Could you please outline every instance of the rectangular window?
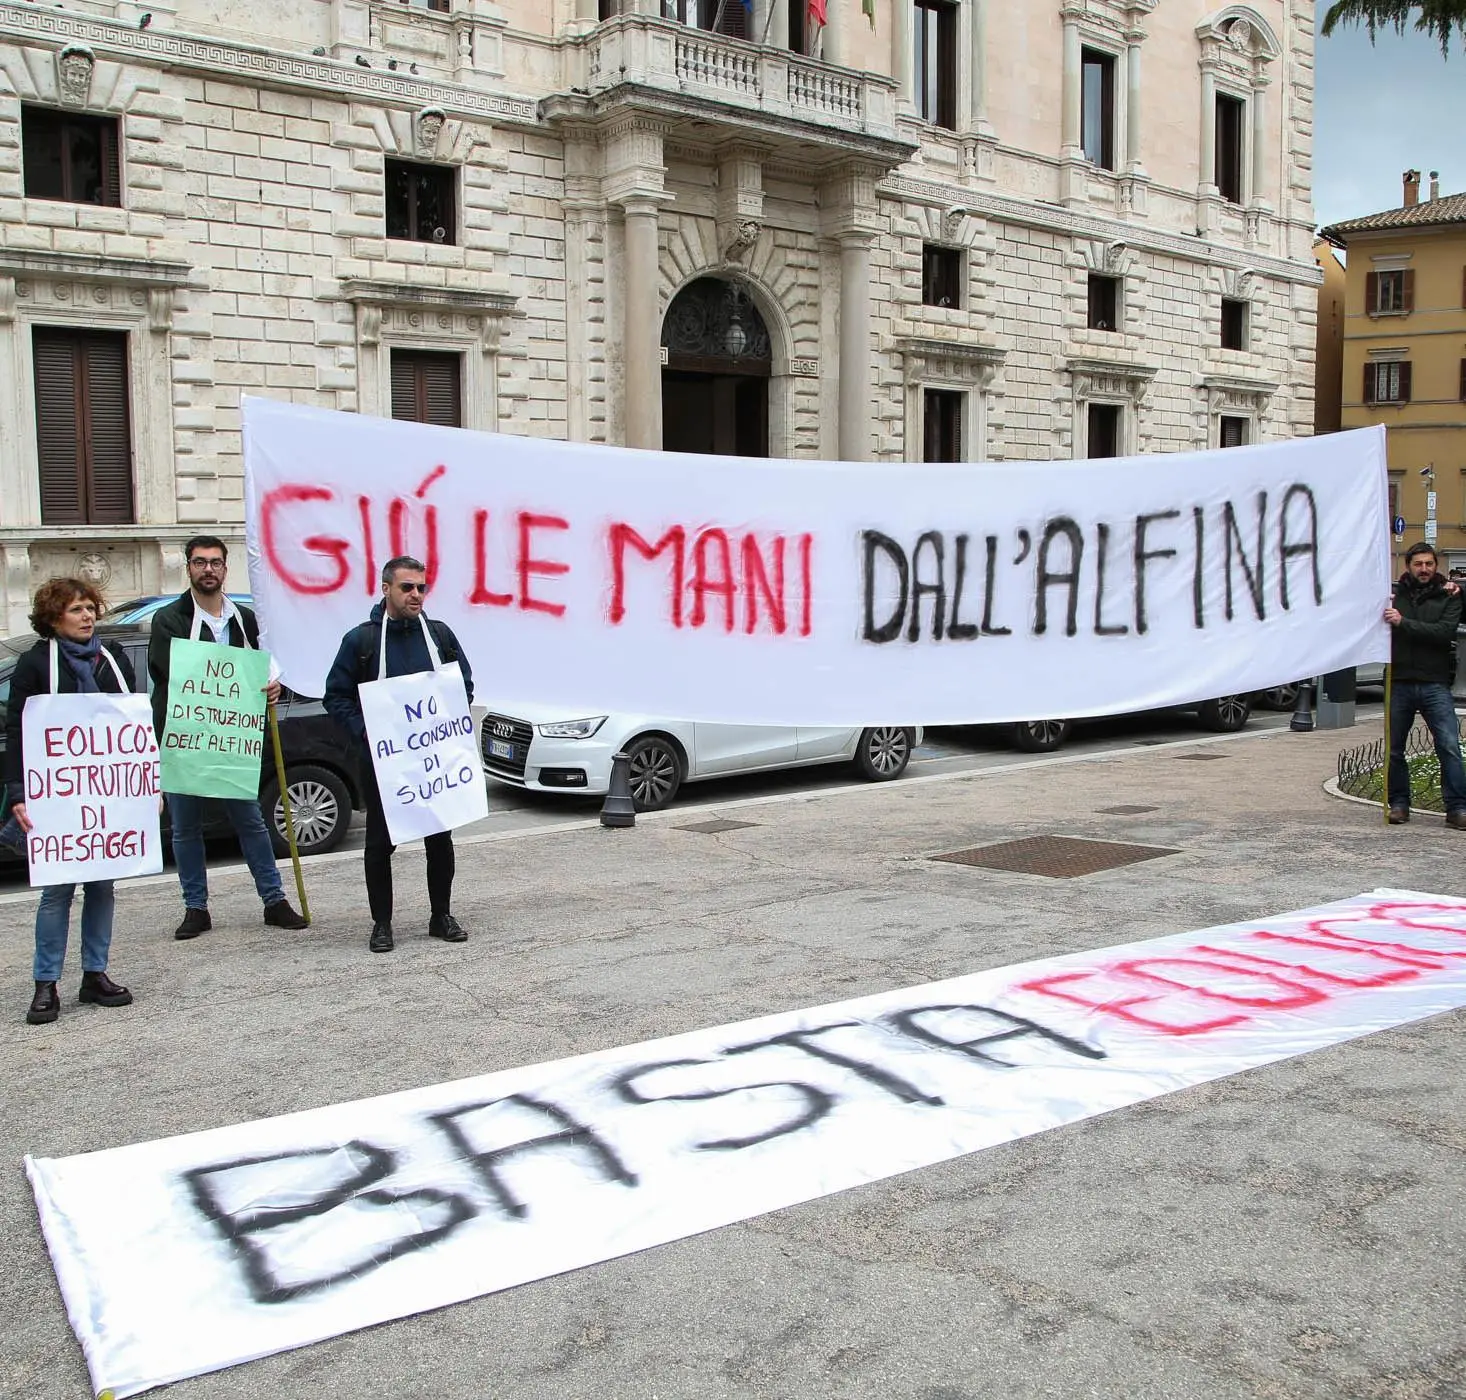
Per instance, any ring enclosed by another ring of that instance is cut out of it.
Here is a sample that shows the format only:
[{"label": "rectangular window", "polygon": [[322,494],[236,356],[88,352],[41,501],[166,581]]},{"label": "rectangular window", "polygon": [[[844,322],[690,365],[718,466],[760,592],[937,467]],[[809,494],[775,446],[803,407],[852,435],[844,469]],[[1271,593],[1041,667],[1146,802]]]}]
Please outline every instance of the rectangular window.
[{"label": "rectangular window", "polygon": [[[445,13],[450,11],[451,0],[399,0],[400,3],[416,8]],[[607,0],[601,0],[602,9],[606,6]]]},{"label": "rectangular window", "polygon": [[959,391],[926,389],[923,394],[923,462],[954,463],[962,460],[962,422],[965,394]]},{"label": "rectangular window", "polygon": [[622,0],[598,0],[598,19],[602,22],[619,16],[622,8]]},{"label": "rectangular window", "polygon": [[1407,361],[1379,361],[1365,363],[1363,395],[1365,403],[1408,403],[1411,395],[1411,363]]},{"label": "rectangular window", "polygon": [[1407,314],[1413,310],[1414,271],[1408,269],[1371,272],[1366,275],[1366,297],[1367,313],[1371,315],[1394,315]]},{"label": "rectangular window", "polygon": [[1113,404],[1100,404],[1092,403],[1087,406],[1087,455],[1090,459],[1113,458],[1120,455],[1121,406]]},{"label": "rectangular window", "polygon": [[957,6],[944,0],[913,0],[914,91],[918,114],[928,122],[951,129],[956,127],[956,76]]},{"label": "rectangular window", "polygon": [[26,197],[121,207],[118,125],[117,119],[26,106],[22,108],[22,132],[24,192]]},{"label": "rectangular window", "polygon": [[1466,357],[1460,361],[1460,374],[1459,397],[1461,401],[1466,401]]},{"label": "rectangular window", "polygon": [[1244,127],[1245,103],[1242,99],[1227,95],[1218,95],[1216,99],[1215,122],[1215,177],[1218,190],[1224,199],[1237,204],[1243,203]]},{"label": "rectangular window", "polygon": [[1100,167],[1113,170],[1115,166],[1115,56],[1085,47],[1082,51],[1081,107],[1082,115],[1082,147],[1085,158]]},{"label": "rectangular window", "polygon": [[127,362],[127,338],[124,333],[35,326],[32,336],[42,523],[48,525],[110,525],[134,523],[134,509]]},{"label": "rectangular window", "polygon": [[961,282],[962,278],[962,255],[959,249],[946,248],[928,244],[923,246],[923,304],[937,307],[958,308],[962,306]]},{"label": "rectangular window", "polygon": [[[661,0],[660,9],[661,17],[740,39],[752,39],[750,10],[739,0]],[[623,2],[620,8],[629,9]]]},{"label": "rectangular window", "polygon": [[385,162],[385,199],[386,233],[387,238],[451,245],[455,242],[456,168],[389,159]]},{"label": "rectangular window", "polygon": [[453,427],[462,427],[461,356],[456,353],[392,349],[391,354],[392,418]]},{"label": "rectangular window", "polygon": [[1247,303],[1239,300],[1223,299],[1221,309],[1221,347],[1228,350],[1243,351],[1247,349],[1248,328]]},{"label": "rectangular window", "polygon": [[1087,324],[1090,329],[1113,332],[1119,329],[1120,278],[1091,273],[1088,279],[1088,311]]},{"label": "rectangular window", "polygon": [[788,4],[788,51],[798,54],[808,53],[811,41],[819,31],[819,25],[812,26],[814,33],[807,33],[806,14],[806,5],[800,3]]},{"label": "rectangular window", "polygon": [[1240,447],[1247,444],[1249,424],[1247,418],[1232,416],[1221,416],[1219,424],[1219,447],[1224,448]]}]

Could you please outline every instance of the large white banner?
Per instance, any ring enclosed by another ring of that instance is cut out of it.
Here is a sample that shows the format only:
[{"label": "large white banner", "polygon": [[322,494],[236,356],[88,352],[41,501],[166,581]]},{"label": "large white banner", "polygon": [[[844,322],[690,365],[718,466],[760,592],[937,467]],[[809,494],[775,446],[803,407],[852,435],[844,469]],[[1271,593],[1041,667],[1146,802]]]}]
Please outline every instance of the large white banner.
[{"label": "large white banner", "polygon": [[391,841],[397,844],[456,828],[488,816],[488,801],[475,740],[475,727],[460,666],[452,665],[361,684],[358,690],[376,778]]},{"label": "large white banner", "polygon": [[246,518],[251,581],[266,648],[276,655],[287,685],[320,695],[332,652],[323,642],[359,622],[379,593],[379,566],[393,554],[415,554],[427,565],[432,613],[452,625],[496,706],[557,705],[571,718],[615,710],[711,722],[834,725],[971,723],[1092,715],[1177,704],[1276,685],[1388,656],[1389,545],[1383,428],[1214,452],[1099,461],[965,465],[854,464],[670,455],[446,429],[245,399]]},{"label": "large white banner", "polygon": [[28,698],[22,715],[25,805],[33,827],[26,839],[31,883],[35,886],[118,879],[161,872],[159,754],[147,695],[102,693],[86,694],[41,694]]},{"label": "large white banner", "polygon": [[1044,960],[385,1097],[26,1166],[72,1325],[85,1350],[95,1390],[122,1395],[600,1261],[1466,1005],[1466,901],[1389,890],[1291,914]]}]

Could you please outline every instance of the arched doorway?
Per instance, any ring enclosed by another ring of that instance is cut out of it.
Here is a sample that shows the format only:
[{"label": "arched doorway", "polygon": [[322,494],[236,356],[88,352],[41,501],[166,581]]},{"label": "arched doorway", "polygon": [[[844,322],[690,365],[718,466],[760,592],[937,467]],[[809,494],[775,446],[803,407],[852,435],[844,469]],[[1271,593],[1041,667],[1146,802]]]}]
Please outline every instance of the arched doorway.
[{"label": "arched doorway", "polygon": [[667,356],[662,373],[663,449],[670,451],[758,457],[769,456],[769,382],[772,364],[770,334],[745,287],[735,281],[706,276],[689,284],[674,298],[664,318],[661,342]]}]

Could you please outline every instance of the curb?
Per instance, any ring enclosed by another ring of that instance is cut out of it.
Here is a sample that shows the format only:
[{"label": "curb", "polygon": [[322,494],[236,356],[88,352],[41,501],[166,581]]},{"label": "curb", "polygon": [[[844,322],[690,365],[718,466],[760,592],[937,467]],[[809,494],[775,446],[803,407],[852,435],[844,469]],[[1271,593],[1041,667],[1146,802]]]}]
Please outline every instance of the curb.
[{"label": "curb", "polygon": [[[1326,794],[1337,799],[1378,810],[1382,808],[1382,803],[1345,792],[1339,788],[1337,776],[1324,781],[1323,788]],[[1411,817],[1423,816],[1440,819],[1444,822],[1445,814],[1427,809],[1411,808]]]}]

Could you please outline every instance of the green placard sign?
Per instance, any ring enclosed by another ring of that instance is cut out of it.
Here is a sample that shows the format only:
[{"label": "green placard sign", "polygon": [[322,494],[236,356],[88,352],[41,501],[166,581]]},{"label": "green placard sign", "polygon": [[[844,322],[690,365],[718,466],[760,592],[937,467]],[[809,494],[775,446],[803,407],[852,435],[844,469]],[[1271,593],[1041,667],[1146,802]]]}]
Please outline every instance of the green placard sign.
[{"label": "green placard sign", "polygon": [[161,777],[164,791],[220,798],[257,798],[265,740],[266,697],[264,691],[269,672],[269,654],[254,650],[177,638],[171,642],[169,683],[163,736],[160,743]]}]

